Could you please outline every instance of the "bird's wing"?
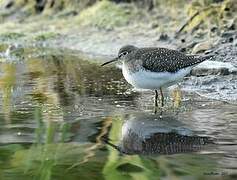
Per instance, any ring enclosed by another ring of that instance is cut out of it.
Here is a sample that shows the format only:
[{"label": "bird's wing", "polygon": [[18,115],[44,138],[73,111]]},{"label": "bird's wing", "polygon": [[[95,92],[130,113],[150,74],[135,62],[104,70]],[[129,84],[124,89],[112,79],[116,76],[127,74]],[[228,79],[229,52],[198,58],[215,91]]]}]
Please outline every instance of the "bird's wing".
[{"label": "bird's wing", "polygon": [[200,63],[205,60],[207,59],[205,58],[198,57],[194,55],[186,55],[178,51],[164,48],[155,48],[149,49],[143,48],[138,51],[136,55],[136,59],[141,59],[143,63],[142,64],[143,68],[154,72],[175,72],[181,69]]}]

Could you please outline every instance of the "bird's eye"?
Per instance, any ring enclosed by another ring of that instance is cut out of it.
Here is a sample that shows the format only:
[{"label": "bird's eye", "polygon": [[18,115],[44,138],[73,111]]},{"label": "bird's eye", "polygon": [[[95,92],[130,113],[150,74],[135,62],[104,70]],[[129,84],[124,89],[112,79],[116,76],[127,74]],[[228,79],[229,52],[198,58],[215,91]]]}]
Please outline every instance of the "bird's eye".
[{"label": "bird's eye", "polygon": [[127,55],[128,53],[126,50],[124,53],[123,51],[120,55],[119,53],[119,58],[121,58],[123,56]]},{"label": "bird's eye", "polygon": [[126,52],[123,52],[123,54],[124,56],[128,54],[127,50]]}]

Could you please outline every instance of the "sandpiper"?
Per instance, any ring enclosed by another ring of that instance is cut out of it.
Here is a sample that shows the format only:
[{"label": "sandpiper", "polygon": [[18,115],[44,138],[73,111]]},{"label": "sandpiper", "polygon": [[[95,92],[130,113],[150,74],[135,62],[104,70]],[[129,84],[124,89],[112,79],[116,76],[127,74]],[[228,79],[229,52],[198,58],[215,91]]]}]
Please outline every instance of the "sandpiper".
[{"label": "sandpiper", "polygon": [[209,58],[205,57],[199,57],[195,55],[186,55],[178,51],[170,49],[164,48],[149,47],[145,48],[139,48],[132,45],[127,45],[122,47],[119,51],[118,56],[110,61],[104,63],[101,66],[114,62],[118,61],[122,61],[122,71],[123,75],[127,82],[136,88],[142,89],[146,89],[155,90],[155,106],[158,107],[158,90],[160,90],[161,98],[161,106],[165,105],[164,104],[164,98],[162,90],[163,87],[168,87],[174,84],[183,79],[183,77],[190,73],[191,69],[196,65]]}]

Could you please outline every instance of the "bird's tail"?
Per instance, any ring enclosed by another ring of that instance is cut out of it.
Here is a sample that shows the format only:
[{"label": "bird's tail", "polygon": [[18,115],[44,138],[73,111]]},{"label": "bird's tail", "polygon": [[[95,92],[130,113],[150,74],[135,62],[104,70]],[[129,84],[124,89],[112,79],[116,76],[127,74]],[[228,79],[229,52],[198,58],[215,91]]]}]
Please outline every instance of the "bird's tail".
[{"label": "bird's tail", "polygon": [[211,54],[205,54],[201,56],[199,56],[197,57],[201,60],[199,61],[202,62],[208,60],[214,60],[215,59],[215,55]]}]

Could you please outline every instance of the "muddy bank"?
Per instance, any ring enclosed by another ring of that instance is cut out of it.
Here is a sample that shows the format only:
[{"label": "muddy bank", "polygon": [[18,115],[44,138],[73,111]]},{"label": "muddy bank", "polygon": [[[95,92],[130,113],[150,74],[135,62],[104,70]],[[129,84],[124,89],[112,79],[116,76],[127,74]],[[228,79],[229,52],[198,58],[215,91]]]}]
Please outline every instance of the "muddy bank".
[{"label": "muddy bank", "polygon": [[[228,39],[220,38],[212,48],[204,50],[210,55],[215,56],[209,61],[199,65],[192,71],[191,76],[187,77],[184,81],[180,83],[182,91],[194,92],[206,98],[225,101],[232,103],[237,103],[237,58],[237,50],[236,41],[228,42]],[[140,47],[148,46],[165,47],[176,49],[178,49],[183,45],[182,41],[178,46],[175,40],[162,41],[153,39],[154,35],[152,31],[148,34],[142,33],[138,34],[132,33],[121,34],[113,31],[109,32],[99,32],[94,30],[90,30],[80,34],[67,36],[68,41],[64,41],[64,38],[55,39],[46,43],[42,46],[49,46],[58,49],[71,49],[71,52],[79,56],[83,56],[93,61],[98,58],[97,62],[102,62],[112,57],[116,56],[118,49],[125,44],[134,44]],[[200,55],[204,55],[206,53],[201,52]],[[185,49],[190,51],[192,50],[187,48]],[[232,35],[235,39],[235,34]],[[13,51],[12,55],[14,55]]]}]

